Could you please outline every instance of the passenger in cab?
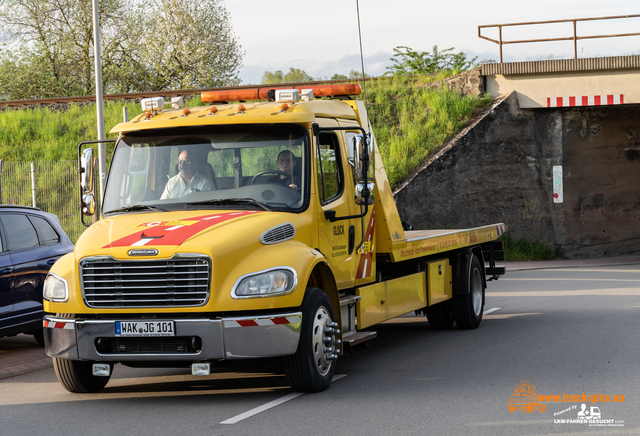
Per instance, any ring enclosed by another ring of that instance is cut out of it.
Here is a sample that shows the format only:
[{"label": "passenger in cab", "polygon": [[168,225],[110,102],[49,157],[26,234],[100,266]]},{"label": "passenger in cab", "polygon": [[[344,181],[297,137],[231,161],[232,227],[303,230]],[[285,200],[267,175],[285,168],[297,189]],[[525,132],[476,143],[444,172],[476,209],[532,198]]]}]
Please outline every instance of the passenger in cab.
[{"label": "passenger in cab", "polygon": [[296,166],[296,159],[294,153],[289,150],[285,150],[280,152],[277,159],[278,169],[279,171],[288,175],[279,174],[268,179],[268,183],[274,183],[284,185],[294,189],[300,189],[300,182],[299,177],[295,174],[294,170]]},{"label": "passenger in cab", "polygon": [[185,150],[180,153],[178,160],[178,173],[168,181],[163,193],[160,199],[178,198],[193,192],[214,190],[212,182],[197,171],[198,164],[197,157],[193,154]]}]

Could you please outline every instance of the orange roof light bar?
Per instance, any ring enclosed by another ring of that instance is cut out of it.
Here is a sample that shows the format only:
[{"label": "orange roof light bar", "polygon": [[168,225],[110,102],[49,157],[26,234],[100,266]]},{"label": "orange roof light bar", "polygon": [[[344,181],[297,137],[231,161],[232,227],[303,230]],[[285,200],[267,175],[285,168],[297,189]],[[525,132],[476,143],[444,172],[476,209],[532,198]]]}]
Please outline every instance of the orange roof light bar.
[{"label": "orange roof light bar", "polygon": [[201,92],[201,101],[204,103],[239,101],[262,100],[267,99],[267,88],[260,89],[246,89],[234,90],[212,91]]},{"label": "orange roof light bar", "polygon": [[337,85],[322,85],[305,87],[289,88],[263,88],[201,92],[201,101],[205,103],[241,101],[260,100],[266,100],[268,92],[272,89],[296,89],[301,92],[304,90],[312,89],[315,97],[324,97],[354,95],[361,95],[361,90],[360,85],[356,84],[341,84]]}]

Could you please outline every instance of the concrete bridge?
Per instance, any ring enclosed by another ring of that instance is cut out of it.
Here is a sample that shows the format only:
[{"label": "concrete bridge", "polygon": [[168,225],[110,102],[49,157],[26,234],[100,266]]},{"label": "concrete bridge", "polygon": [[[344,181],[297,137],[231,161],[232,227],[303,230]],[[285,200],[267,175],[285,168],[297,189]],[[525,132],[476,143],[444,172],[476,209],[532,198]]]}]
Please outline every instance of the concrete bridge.
[{"label": "concrete bridge", "polygon": [[538,239],[561,249],[569,257],[611,256],[640,253],[640,67],[640,56],[485,64],[461,81],[476,84],[476,92],[489,92],[496,98],[491,106],[462,132],[450,141],[396,191],[396,200],[403,218],[418,228],[442,228],[471,227],[498,221],[505,222],[514,238]]}]

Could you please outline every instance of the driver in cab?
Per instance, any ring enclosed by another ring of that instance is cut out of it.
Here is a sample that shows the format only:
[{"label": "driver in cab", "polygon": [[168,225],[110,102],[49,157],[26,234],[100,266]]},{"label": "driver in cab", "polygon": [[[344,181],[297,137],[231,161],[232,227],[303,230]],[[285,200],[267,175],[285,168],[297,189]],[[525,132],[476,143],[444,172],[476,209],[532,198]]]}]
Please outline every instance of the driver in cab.
[{"label": "driver in cab", "polygon": [[279,184],[295,189],[299,189],[300,185],[300,182],[294,173],[294,169],[296,165],[295,155],[290,150],[285,150],[278,153],[277,164],[278,164],[279,174],[269,179],[268,182]]},{"label": "driver in cab", "polygon": [[178,168],[179,172],[167,182],[163,193],[160,199],[178,198],[193,192],[214,190],[212,182],[197,171],[197,166],[198,162],[195,155],[185,150],[180,153],[178,160]]}]

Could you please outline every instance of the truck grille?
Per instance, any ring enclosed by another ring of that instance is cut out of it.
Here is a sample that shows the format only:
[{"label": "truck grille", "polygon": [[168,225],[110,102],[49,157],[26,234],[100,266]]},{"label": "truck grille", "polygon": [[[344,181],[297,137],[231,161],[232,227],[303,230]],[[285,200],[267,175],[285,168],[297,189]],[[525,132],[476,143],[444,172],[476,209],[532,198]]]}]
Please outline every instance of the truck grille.
[{"label": "truck grille", "polygon": [[208,299],[210,286],[210,257],[201,255],[189,257],[178,255],[170,259],[160,260],[116,260],[109,256],[84,259],[81,263],[81,273],[82,289],[85,301],[89,307],[100,308],[137,308],[160,307],[189,307],[205,305]]}]

